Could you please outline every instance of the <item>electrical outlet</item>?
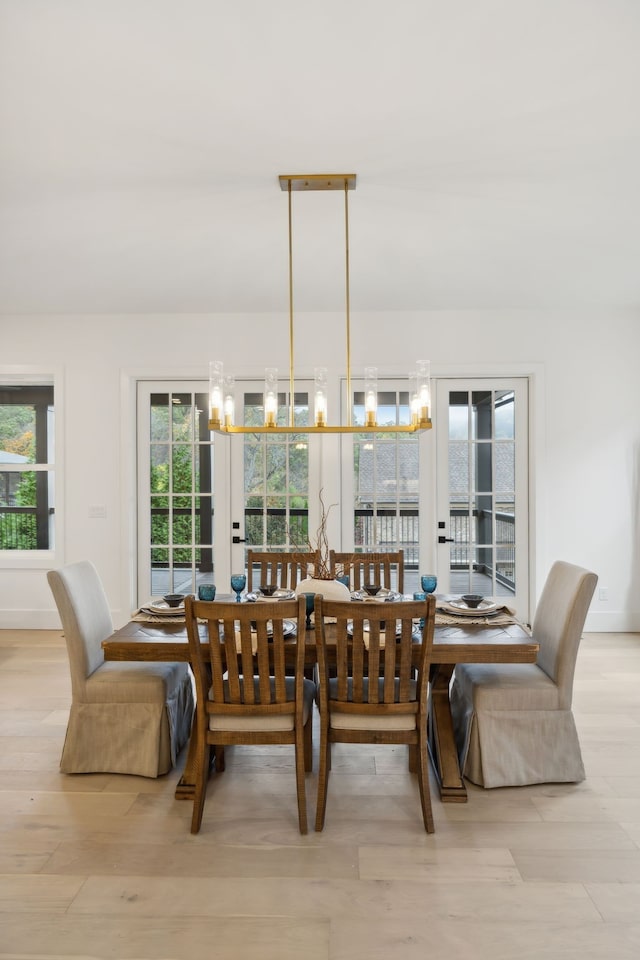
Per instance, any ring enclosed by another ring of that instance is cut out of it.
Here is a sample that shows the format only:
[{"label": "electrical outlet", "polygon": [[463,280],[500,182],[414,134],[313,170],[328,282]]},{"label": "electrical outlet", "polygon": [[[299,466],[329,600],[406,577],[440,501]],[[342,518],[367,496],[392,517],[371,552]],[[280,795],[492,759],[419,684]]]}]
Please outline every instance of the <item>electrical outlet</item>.
[{"label": "electrical outlet", "polygon": [[609,600],[608,591],[608,587],[599,587],[599,600],[605,602]]},{"label": "electrical outlet", "polygon": [[106,506],[102,505],[90,505],[88,509],[88,514],[89,518],[97,518],[104,519],[107,515]]}]

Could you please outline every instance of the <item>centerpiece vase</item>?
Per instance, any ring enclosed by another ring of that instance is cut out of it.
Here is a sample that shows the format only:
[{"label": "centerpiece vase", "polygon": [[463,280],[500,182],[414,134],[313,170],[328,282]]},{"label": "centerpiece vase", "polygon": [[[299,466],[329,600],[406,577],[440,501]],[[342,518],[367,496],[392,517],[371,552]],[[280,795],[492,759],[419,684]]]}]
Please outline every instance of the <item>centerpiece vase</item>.
[{"label": "centerpiece vase", "polygon": [[307,593],[321,594],[325,599],[333,601],[348,601],[351,597],[349,589],[344,583],[334,579],[329,580],[309,577],[300,581],[295,588],[295,592],[296,596]]}]

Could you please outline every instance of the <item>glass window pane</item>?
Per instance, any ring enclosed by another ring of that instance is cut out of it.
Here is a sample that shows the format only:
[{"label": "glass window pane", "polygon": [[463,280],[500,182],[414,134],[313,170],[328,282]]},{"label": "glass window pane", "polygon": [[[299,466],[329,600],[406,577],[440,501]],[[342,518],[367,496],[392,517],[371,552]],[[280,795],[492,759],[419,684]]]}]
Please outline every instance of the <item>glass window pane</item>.
[{"label": "glass window pane", "polygon": [[191,545],[193,541],[193,529],[191,512],[183,509],[178,510],[174,509],[172,521],[172,533],[173,539],[172,541],[174,545]]},{"label": "glass window pane", "polygon": [[467,392],[461,391],[452,391],[449,395],[449,439],[458,441],[467,440],[469,436],[469,396]]},{"label": "glass window pane", "polygon": [[496,439],[515,439],[515,399],[513,391],[495,391],[495,433]]},{"label": "glass window pane", "polygon": [[476,496],[476,505],[473,512],[472,527],[473,542],[477,544],[492,544],[493,540],[493,524],[492,499],[489,495]]},{"label": "glass window pane", "polygon": [[292,494],[302,494],[307,492],[308,488],[308,464],[309,460],[308,451],[308,444],[303,442],[295,442],[289,448],[289,489]]},{"label": "glass window pane", "polygon": [[281,493],[286,487],[286,446],[281,442],[274,444],[269,444],[266,449],[266,493]]},{"label": "glass window pane", "polygon": [[181,441],[186,442],[193,439],[193,422],[192,395],[188,394],[172,393],[171,398],[172,430],[172,439],[175,441]]},{"label": "glass window pane", "polygon": [[472,391],[473,427],[473,435],[474,439],[492,439],[493,435],[492,418],[493,413],[492,398],[492,391]]},{"label": "glass window pane", "polygon": [[152,442],[161,441],[168,441],[170,437],[169,416],[169,393],[162,393],[160,394],[152,394],[150,400],[150,439]]},{"label": "glass window pane", "polygon": [[456,496],[461,494],[468,495],[470,486],[469,465],[469,443],[450,442],[448,446],[449,462],[448,466],[449,470],[449,489],[452,495]]},{"label": "glass window pane", "polygon": [[253,515],[247,514],[245,517],[245,538],[248,546],[257,546],[263,544],[265,541],[262,512],[258,515]]},{"label": "glass window pane", "polygon": [[185,445],[177,445],[172,448],[172,485],[174,493],[191,492],[193,487],[192,474],[192,447]]},{"label": "glass window pane", "polygon": [[502,443],[496,443],[494,448],[495,452],[496,465],[495,476],[495,488],[496,494],[510,494],[510,499],[512,502],[515,489],[515,444],[510,442],[504,442]]},{"label": "glass window pane", "polygon": [[494,552],[492,547],[476,547],[472,554],[472,564],[470,584],[470,588],[472,592],[479,593],[485,596],[491,596],[493,593],[493,584],[492,577]]},{"label": "glass window pane", "polygon": [[287,542],[287,520],[283,510],[283,512],[276,514],[269,512],[266,519],[266,540],[269,547],[285,549]]},{"label": "glass window pane", "polygon": [[152,444],[150,451],[150,490],[152,494],[168,491],[170,483],[169,472],[169,448],[168,444]]},{"label": "glass window pane", "polygon": [[491,492],[493,488],[492,462],[493,458],[493,444],[487,443],[471,443],[472,466],[473,486],[476,491],[485,492]]},{"label": "glass window pane", "polygon": [[[54,424],[53,385],[1,385],[0,393],[0,550],[52,550],[54,537],[55,477],[52,467],[54,460]],[[32,470],[34,464],[50,468]]]}]

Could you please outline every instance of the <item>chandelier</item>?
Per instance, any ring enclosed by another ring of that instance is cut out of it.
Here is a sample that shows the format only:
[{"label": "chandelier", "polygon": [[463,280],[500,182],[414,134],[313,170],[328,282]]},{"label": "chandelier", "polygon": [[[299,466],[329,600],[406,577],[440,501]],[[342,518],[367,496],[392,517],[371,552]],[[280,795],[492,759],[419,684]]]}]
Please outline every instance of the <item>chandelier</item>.
[{"label": "chandelier", "polygon": [[[209,365],[210,418],[208,426],[210,431],[232,434],[292,433],[301,434],[326,433],[395,433],[424,431],[431,428],[430,409],[430,374],[428,362],[419,362],[408,376],[410,407],[410,422],[406,424],[384,425],[377,424],[377,405],[378,399],[377,366],[364,367],[364,423],[354,424],[352,411],[350,305],[349,270],[349,219],[348,194],[356,185],[356,174],[313,174],[309,175],[280,175],[280,188],[288,194],[289,283],[289,408],[287,425],[278,424],[278,368],[266,368],[264,390],[264,424],[260,426],[238,426],[234,424],[235,382],[233,377],[225,374],[222,360],[212,360]],[[311,190],[344,190],[345,264],[345,319],[347,420],[344,424],[330,425],[328,421],[327,367],[316,367],[314,371],[314,400],[313,423],[309,425],[295,424],[294,399],[295,395],[294,354],[292,193]]]}]

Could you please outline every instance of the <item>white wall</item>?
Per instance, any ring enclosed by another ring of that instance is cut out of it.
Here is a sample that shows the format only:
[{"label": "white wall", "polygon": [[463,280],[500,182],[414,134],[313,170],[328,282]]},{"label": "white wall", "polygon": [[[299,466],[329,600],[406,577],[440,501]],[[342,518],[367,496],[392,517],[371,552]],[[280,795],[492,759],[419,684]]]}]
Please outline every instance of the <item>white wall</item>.
[{"label": "white wall", "polygon": [[[355,374],[367,362],[377,362],[381,374],[406,373],[416,359],[430,359],[434,375],[532,374],[533,508],[534,591],[537,596],[552,561],[559,557],[596,570],[609,600],[594,599],[587,626],[593,630],[640,630],[640,445],[639,400],[640,316],[634,311],[564,312],[514,310],[352,315],[352,368]],[[146,316],[0,317],[0,373],[49,368],[59,371],[58,423],[64,436],[63,458],[57,465],[59,504],[64,523],[53,566],[87,557],[95,562],[104,581],[117,624],[129,618],[131,573],[134,563],[134,449],[135,377],[208,377],[207,360],[220,356],[236,374],[261,375],[265,365],[277,365],[283,373],[288,364],[288,320],[282,316],[259,315],[201,316]],[[0,564],[0,627],[51,627],[59,625],[42,566],[19,568],[10,557]],[[341,315],[299,315],[296,320],[296,373],[310,376],[315,365],[327,365],[336,377],[344,372],[344,329]],[[106,519],[89,519],[91,505],[105,505]]]}]

